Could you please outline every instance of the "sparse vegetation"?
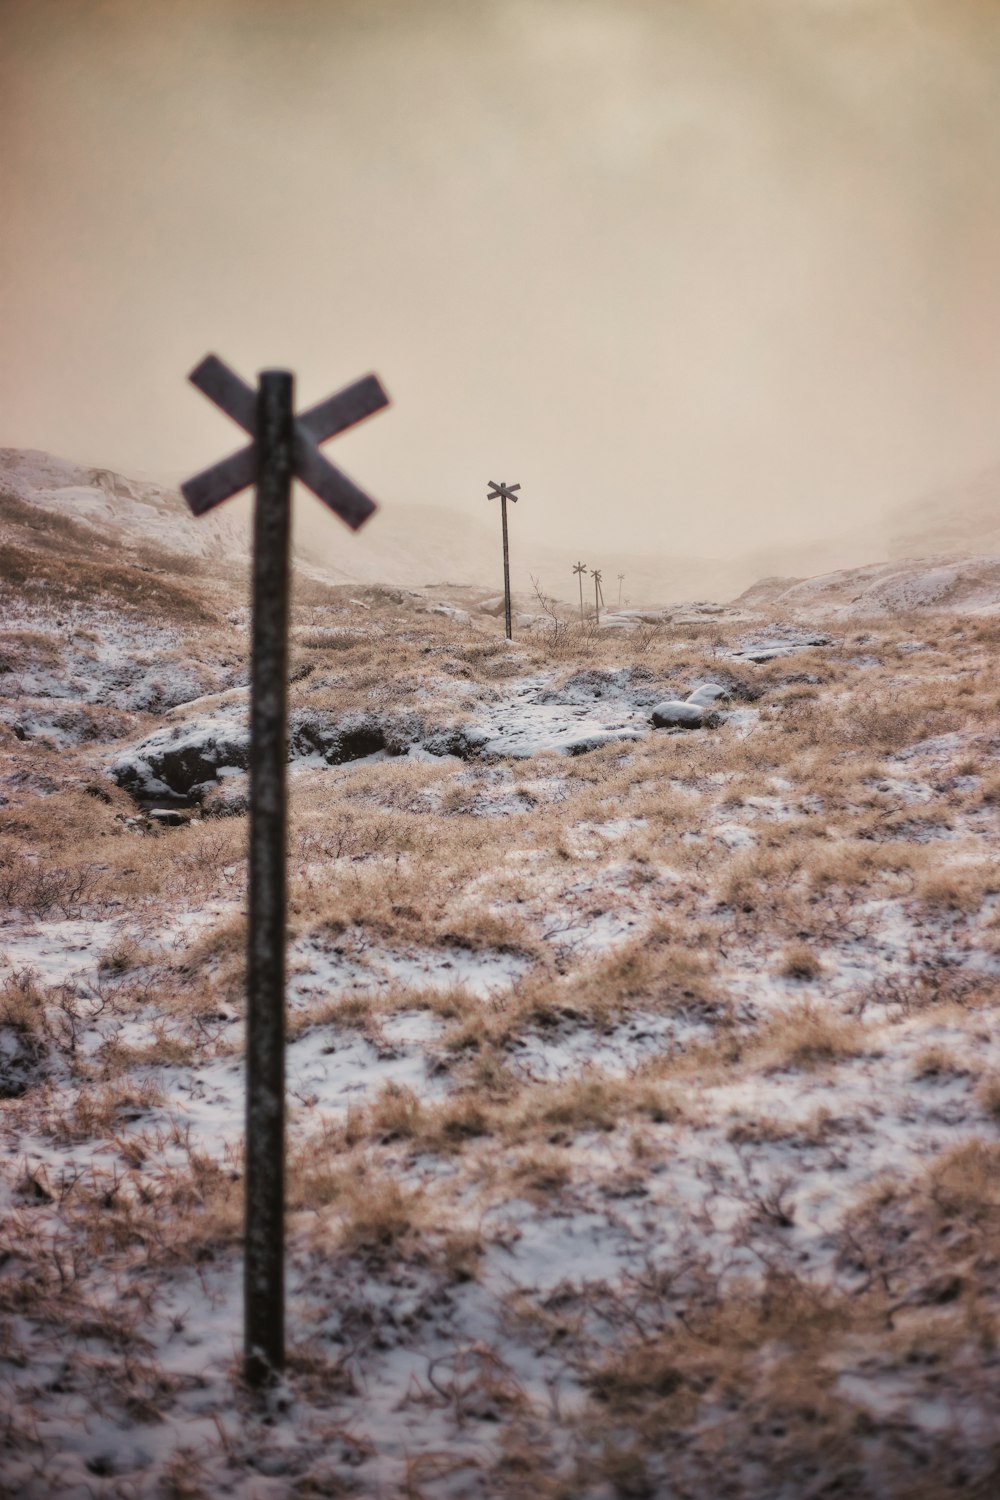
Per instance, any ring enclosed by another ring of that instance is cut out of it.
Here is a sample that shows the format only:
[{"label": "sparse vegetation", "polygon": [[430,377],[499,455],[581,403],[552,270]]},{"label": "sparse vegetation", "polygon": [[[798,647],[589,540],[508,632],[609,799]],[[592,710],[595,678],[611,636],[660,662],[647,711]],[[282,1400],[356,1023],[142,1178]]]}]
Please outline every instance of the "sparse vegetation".
[{"label": "sparse vegetation", "polygon": [[[184,721],[171,672],[192,698],[241,692],[243,589],[224,569],[97,555],[77,594],[64,582],[90,532],[58,532],[10,509],[11,539],[34,557],[1,666],[22,735],[40,697],[23,689],[29,672],[109,671],[98,663],[116,645],[128,708],[0,741],[0,1090],[10,1206],[0,1230],[0,1304],[8,1333],[6,1435],[40,1474],[62,1472],[43,1425],[65,1391],[115,1432],[166,1415],[180,1436],[147,1475],[118,1476],[131,1494],[212,1494],[270,1465],[290,1495],[374,1490],[373,1463],[395,1464],[389,1494],[445,1493],[443,1476],[474,1472],[484,1495],[991,1494],[989,1445],[927,1426],[928,1403],[946,1401],[986,1433],[994,1428],[1000,960],[994,623],[927,616],[861,621],[831,644],[755,665],[727,655],[744,626],[719,617],[612,636],[564,617],[549,601],[546,627],[507,648],[500,622],[426,614],[426,601],[403,592],[296,582],[292,708],[332,717],[389,710],[398,716],[376,758],[297,764],[290,781],[289,1384],[297,1434],[279,1457],[229,1365],[238,1327],[246,817],[237,799],[217,818],[193,800],[176,827],[157,823],[106,775],[111,731],[121,738]],[[472,725],[522,679],[656,697],[720,681],[748,715],[701,734],[652,733],[572,757],[407,756],[405,734]],[[154,583],[171,632],[155,652],[138,632],[149,593],[132,593],[135,572]],[[365,1392],[378,1387],[406,1441],[368,1421]],[[44,610],[36,579],[45,576],[74,633]],[[932,653],[900,649],[933,631]]]}]

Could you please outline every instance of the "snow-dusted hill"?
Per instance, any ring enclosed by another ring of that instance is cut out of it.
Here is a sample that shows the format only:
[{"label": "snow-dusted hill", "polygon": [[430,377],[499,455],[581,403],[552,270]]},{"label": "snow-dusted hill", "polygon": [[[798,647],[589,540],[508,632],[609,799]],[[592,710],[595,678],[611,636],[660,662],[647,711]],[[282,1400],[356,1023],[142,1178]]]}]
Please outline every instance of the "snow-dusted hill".
[{"label": "snow-dusted hill", "polygon": [[[352,538],[336,524],[298,528],[295,551],[305,570],[336,583],[375,584],[412,588],[448,582],[496,591],[503,587],[498,516],[486,512],[483,521],[441,506],[383,502],[360,538]],[[245,553],[248,541],[247,507],[225,505],[198,519],[192,518],[176,489],[63,460],[39,450],[0,449],[0,487],[24,501],[90,525],[106,537],[113,533],[129,543],[154,544],[180,553],[232,559]],[[747,565],[604,551],[590,559],[611,580],[621,571],[627,578],[627,592],[633,603],[644,604],[709,595],[722,598],[753,577]],[[518,546],[516,540],[512,552],[512,581],[515,591],[531,598],[535,577],[548,595],[571,598],[574,588],[570,553],[547,546]]]},{"label": "snow-dusted hill", "polygon": [[[812,610],[851,614],[933,608],[990,614],[1000,609],[1000,471],[997,467],[970,483],[896,510],[885,525],[802,546],[756,552],[726,561],[648,556],[628,552],[593,554],[607,581],[625,574],[625,592],[633,606],[660,609],[692,598],[738,599],[741,609],[808,615]],[[102,542],[163,549],[200,558],[234,561],[245,555],[248,539],[247,506],[224,506],[197,520],[191,517],[176,489],[67,461],[37,450],[0,449],[0,492],[91,528]],[[337,527],[304,529],[297,538],[297,557],[304,573],[328,582],[413,588],[448,585],[495,592],[503,586],[495,516],[478,519],[438,506],[383,504],[360,538],[350,538]],[[536,578],[546,595],[574,603],[570,557],[557,548],[514,546],[511,582],[529,608]],[[617,589],[609,583],[606,603],[615,605]]]},{"label": "snow-dusted hill", "polygon": [[65,516],[68,520],[92,526],[103,535],[114,533],[127,542],[157,545],[175,552],[205,557],[232,557],[246,550],[248,533],[246,521],[230,507],[223,507],[197,520],[191,516],[177,491],[151,482],[131,479],[110,470],[80,465],[37,450],[5,448],[0,449],[0,491],[6,490],[25,502]]},{"label": "snow-dusted hill", "polygon": [[[580,625],[573,608],[517,619],[513,645],[468,578],[457,524],[449,546],[425,515],[423,552],[400,510],[337,550],[383,569],[444,555],[447,582],[416,591],[297,578],[291,605],[288,1035],[288,1370],[262,1418],[238,1378],[242,1277],[248,648],[245,555],[198,555],[226,535],[187,518],[172,492],[33,454],[6,454],[0,492],[0,1123],[3,1492],[24,1496],[421,1495],[434,1500],[661,1495],[663,1474],[678,1475],[685,1495],[794,1496],[835,1455],[821,1493],[860,1496],[856,1475],[892,1476],[863,1496],[993,1495],[1000,1407],[997,1379],[996,1186],[1000,1169],[1000,754],[993,669],[1000,621],[959,612],[995,608],[1000,564],[971,557],[889,562],[758,584],[745,604],[631,609]],[[880,609],[859,631],[844,612]]]},{"label": "snow-dusted hill", "polygon": [[1000,555],[983,557],[955,555],[875,563],[862,567],[844,569],[807,579],[765,578],[746,590],[736,602],[751,610],[772,609],[799,616],[819,612],[829,615],[894,614],[915,609],[945,610],[976,614],[1000,614]]}]

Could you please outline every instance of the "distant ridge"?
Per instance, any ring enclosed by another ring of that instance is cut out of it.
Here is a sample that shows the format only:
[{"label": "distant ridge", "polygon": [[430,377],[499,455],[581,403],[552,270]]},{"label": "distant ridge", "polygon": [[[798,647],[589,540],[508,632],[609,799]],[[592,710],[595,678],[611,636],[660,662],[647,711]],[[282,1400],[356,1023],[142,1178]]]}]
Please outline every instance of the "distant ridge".
[{"label": "distant ridge", "polygon": [[[791,608],[820,602],[847,604],[846,589],[855,587],[879,610],[892,598],[923,598],[938,588],[956,599],[965,597],[965,584],[950,585],[941,571],[936,584],[902,586],[914,570],[896,565],[928,558],[925,570],[958,559],[972,597],[983,584],[986,608],[992,586],[990,571],[971,567],[974,560],[1000,554],[1000,463],[969,480],[896,508],[885,522],[812,543],[762,549],[725,561],[602,549],[589,558],[604,571],[607,605],[617,604],[616,574],[625,573],[624,596],[633,607],[657,607],[698,598],[730,599],[737,595],[747,604],[783,600]],[[35,449],[1,448],[0,484],[26,502],[63,513],[127,544],[152,543],[178,553],[233,560],[246,553],[249,533],[246,507],[227,506],[195,521],[175,488],[124,476],[111,469],[77,464]],[[496,528],[477,518],[434,505],[384,503],[359,540],[344,545],[333,531],[329,543],[318,543],[314,532],[298,531],[295,552],[310,571],[340,583],[422,588],[450,579],[453,585],[500,591],[502,576]],[[514,547],[511,576],[516,592],[530,598],[536,578],[544,594],[573,604],[577,596],[571,574],[573,555],[552,546]]]}]

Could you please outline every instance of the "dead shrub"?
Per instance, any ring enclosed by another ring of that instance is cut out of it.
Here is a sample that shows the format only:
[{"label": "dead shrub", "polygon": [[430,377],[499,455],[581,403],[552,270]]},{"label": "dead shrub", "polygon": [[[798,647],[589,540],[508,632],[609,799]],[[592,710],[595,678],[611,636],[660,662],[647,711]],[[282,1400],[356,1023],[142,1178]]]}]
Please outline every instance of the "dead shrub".
[{"label": "dead shrub", "polygon": [[162,1092],[153,1080],[136,1081],[123,1079],[101,1086],[85,1086],[78,1091],[69,1109],[57,1114],[50,1113],[44,1121],[46,1132],[56,1143],[66,1145],[116,1134],[125,1126],[141,1118],[163,1101]]},{"label": "dead shrub", "polygon": [[50,1048],[50,1036],[46,1013],[46,999],[30,970],[16,972],[3,981],[0,991],[0,1099],[17,1098],[42,1081],[47,1071]]},{"label": "dead shrub", "polygon": [[30,856],[17,847],[8,844],[0,849],[0,902],[29,916],[44,919],[54,911],[67,918],[83,909],[95,893],[102,873],[101,867],[90,861],[70,865],[50,864],[44,854]]}]

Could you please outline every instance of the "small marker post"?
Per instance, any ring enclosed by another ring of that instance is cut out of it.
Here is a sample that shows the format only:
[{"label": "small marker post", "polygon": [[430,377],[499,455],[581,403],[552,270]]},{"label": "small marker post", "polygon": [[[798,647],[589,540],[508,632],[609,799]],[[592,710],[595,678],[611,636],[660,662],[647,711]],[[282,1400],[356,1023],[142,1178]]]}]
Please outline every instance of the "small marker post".
[{"label": "small marker post", "polygon": [[284,1215],[285,1211],[285,1009],[287,774],[287,687],[291,493],[292,477],[299,477],[354,531],[376,510],[374,502],[320,454],[317,445],[389,404],[378,378],[369,376],[298,416],[294,410],[294,379],[289,371],[262,371],[256,392],[215,356],[208,356],[189,376],[192,383],[238,423],[254,441],[180,486],[192,513],[201,515],[248,485],[256,483],[253,535],[253,603],[250,731],[250,842],[248,866],[244,1280],[244,1377],[255,1387],[273,1380],[285,1367]]},{"label": "small marker post", "polygon": [[600,608],[603,603],[603,593],[601,585],[602,577],[601,570],[595,569],[590,572],[594,580],[595,590],[595,620],[598,626],[600,622]]},{"label": "small marker post", "polygon": [[587,571],[587,565],[582,562],[577,562],[573,567],[573,573],[578,576],[580,604],[580,612],[581,624],[584,620],[584,607],[582,577]]},{"label": "small marker post", "polygon": [[508,532],[506,504],[508,499],[515,504],[517,499],[516,491],[521,487],[519,483],[510,485],[489,481],[490,488],[487,497],[490,500],[498,497],[501,501],[505,614],[506,639],[512,640],[511,594],[510,587]]}]

